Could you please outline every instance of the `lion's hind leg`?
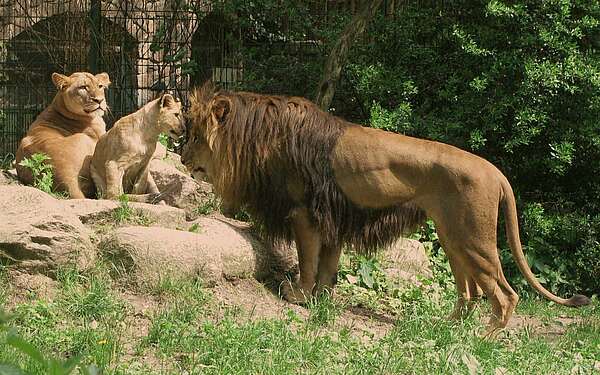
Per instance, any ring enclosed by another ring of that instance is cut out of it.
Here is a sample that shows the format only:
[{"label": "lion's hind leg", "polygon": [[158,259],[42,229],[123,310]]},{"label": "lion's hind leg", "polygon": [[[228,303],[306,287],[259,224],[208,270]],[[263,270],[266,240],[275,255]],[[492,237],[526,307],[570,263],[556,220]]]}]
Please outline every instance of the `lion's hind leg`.
[{"label": "lion's hind leg", "polygon": [[471,302],[469,282],[472,282],[470,278],[466,273],[466,271],[460,262],[457,256],[447,251],[447,254],[453,275],[454,275],[457,294],[457,299],[452,313],[448,316],[448,320],[459,320],[463,319],[471,313],[473,304]]},{"label": "lion's hind leg", "polygon": [[453,254],[446,252],[448,257],[452,272],[455,278],[455,281],[457,293],[457,299],[452,313],[448,316],[448,320],[460,320],[465,318],[470,315],[475,308],[477,304],[482,298],[484,294],[481,288],[472,276],[468,273],[468,267],[464,267],[460,260],[460,258]]},{"label": "lion's hind leg", "polygon": [[[465,268],[469,272],[472,279],[477,285],[473,288],[476,292],[480,286],[490,303],[492,308],[492,315],[490,318],[485,336],[493,336],[507,325],[511,317],[518,302],[519,297],[509,284],[503,273],[496,246],[480,247],[476,246],[467,247],[461,252],[459,256]],[[469,301],[472,302],[474,296],[470,296]],[[471,294],[468,282],[466,285]]]},{"label": "lion's hind leg", "polygon": [[[132,190],[132,194],[128,194],[129,199],[134,202],[151,203],[157,203],[160,198],[160,193],[158,189],[154,180],[149,172],[148,165],[140,173],[133,185]],[[164,200],[160,202],[164,204]]]}]

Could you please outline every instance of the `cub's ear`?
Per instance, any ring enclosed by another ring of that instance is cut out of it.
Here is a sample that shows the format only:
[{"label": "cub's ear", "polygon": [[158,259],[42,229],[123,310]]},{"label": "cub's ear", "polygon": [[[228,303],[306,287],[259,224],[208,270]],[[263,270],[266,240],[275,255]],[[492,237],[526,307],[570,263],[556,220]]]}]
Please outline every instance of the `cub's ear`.
[{"label": "cub's ear", "polygon": [[105,73],[100,73],[96,75],[95,74],[95,78],[99,81],[99,83],[105,87],[108,87],[111,83],[110,79],[108,74],[104,72]]},{"label": "cub's ear", "polygon": [[231,103],[229,99],[221,97],[214,100],[212,107],[212,112],[219,123],[224,123],[230,111],[231,107]]},{"label": "cub's ear", "polygon": [[70,82],[70,78],[66,76],[59,73],[54,72],[53,74],[52,72],[52,81],[57,89],[62,90],[69,86]]},{"label": "cub's ear", "polygon": [[172,95],[170,94],[164,94],[161,98],[160,100],[160,104],[161,108],[167,108],[174,107],[176,103],[176,101]]}]

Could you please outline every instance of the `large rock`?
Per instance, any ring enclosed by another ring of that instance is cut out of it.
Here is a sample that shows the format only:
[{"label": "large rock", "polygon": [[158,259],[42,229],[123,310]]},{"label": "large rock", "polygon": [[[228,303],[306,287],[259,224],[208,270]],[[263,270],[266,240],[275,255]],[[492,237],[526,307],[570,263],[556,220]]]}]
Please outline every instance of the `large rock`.
[{"label": "large rock", "polygon": [[383,264],[384,271],[390,279],[406,283],[413,283],[417,282],[419,277],[425,277],[427,278],[432,276],[430,265],[424,246],[417,240],[401,238],[389,248],[385,250],[383,256],[384,259]]},{"label": "large rock", "polygon": [[99,245],[102,252],[118,264],[122,264],[139,283],[154,283],[161,278],[168,277],[175,278],[197,276],[209,284],[213,284],[222,279],[235,279],[253,277],[260,279],[269,276],[272,268],[268,251],[245,230],[215,218],[202,217],[189,226],[195,232],[174,230],[163,228],[152,228],[136,226],[122,227],[103,240]]},{"label": "large rock", "polygon": [[94,247],[89,239],[91,233],[73,213],[65,209],[62,202],[35,188],[16,185],[0,185],[0,259],[13,264],[20,269],[44,273],[52,273],[57,267],[74,264],[81,268],[89,266],[95,257]]},{"label": "large rock", "polygon": [[19,184],[20,184],[18,177],[16,173],[16,170],[12,169],[13,170],[0,170],[0,185]]},{"label": "large rock", "polygon": [[167,148],[159,142],[157,142],[156,148],[154,153],[152,156],[153,159],[162,159],[166,158],[167,154]]},{"label": "large rock", "polygon": [[184,209],[189,220],[198,216],[198,208],[210,200],[214,198],[211,185],[203,182],[198,182],[188,175],[177,168],[173,163],[181,163],[176,159],[170,162],[164,160],[154,159],[150,162],[150,172],[154,179],[161,194],[161,197],[168,205]]}]

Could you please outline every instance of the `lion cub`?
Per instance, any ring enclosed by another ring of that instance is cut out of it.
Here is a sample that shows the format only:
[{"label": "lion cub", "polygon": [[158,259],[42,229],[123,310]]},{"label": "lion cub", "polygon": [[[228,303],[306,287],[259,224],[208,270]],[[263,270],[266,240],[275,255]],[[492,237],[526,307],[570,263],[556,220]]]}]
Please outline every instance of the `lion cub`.
[{"label": "lion cub", "polygon": [[131,201],[153,203],[159,197],[159,191],[149,171],[149,163],[155,151],[158,138],[160,133],[167,133],[172,139],[177,139],[185,133],[185,127],[181,110],[181,103],[168,93],[158,99],[151,101],[137,111],[118,120],[110,130],[99,139],[91,161],[90,172],[97,189],[99,198],[116,200],[122,194],[127,193]]}]

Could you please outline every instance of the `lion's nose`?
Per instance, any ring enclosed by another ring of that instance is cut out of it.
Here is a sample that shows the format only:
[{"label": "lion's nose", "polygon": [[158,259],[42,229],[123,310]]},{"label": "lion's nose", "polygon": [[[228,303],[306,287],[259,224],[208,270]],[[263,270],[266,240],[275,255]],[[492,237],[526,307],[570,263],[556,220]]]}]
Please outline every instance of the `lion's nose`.
[{"label": "lion's nose", "polygon": [[91,99],[95,102],[99,104],[103,102],[104,100],[104,98],[96,97],[92,97]]}]

